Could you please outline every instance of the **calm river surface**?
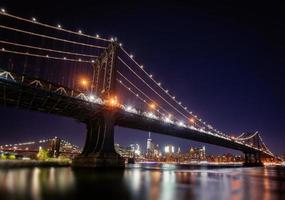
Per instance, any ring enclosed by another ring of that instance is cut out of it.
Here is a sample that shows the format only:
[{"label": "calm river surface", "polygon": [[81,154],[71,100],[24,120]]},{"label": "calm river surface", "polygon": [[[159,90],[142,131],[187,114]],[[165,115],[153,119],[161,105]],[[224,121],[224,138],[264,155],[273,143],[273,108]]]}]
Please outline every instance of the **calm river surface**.
[{"label": "calm river surface", "polygon": [[51,200],[56,199],[80,199],[85,200],[90,195],[89,199],[158,199],[165,200],[172,199],[176,200],[185,199],[207,199],[220,200],[227,199],[236,200],[241,199],[258,200],[285,199],[285,168],[268,167],[260,168],[213,168],[180,166],[165,164],[137,164],[128,166],[125,170],[115,170],[110,171],[104,170],[83,170],[75,171],[68,167],[64,168],[32,168],[10,169],[0,169],[0,199],[5,200],[24,199],[43,200],[47,199]]}]

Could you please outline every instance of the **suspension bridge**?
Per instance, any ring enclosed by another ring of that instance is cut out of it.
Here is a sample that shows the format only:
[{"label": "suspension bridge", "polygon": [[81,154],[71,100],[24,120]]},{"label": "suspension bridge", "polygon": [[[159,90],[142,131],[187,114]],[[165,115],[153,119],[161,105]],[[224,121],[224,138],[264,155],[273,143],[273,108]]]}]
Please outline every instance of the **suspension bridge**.
[{"label": "suspension bridge", "polygon": [[52,25],[40,22],[35,18],[28,19],[11,14],[1,8],[0,17],[0,105],[48,113],[73,118],[86,124],[87,128],[86,142],[82,153],[73,160],[74,167],[124,167],[124,159],[117,154],[114,147],[114,127],[117,126],[154,132],[216,145],[242,151],[245,155],[245,165],[262,165],[262,157],[276,158],[263,141],[260,133],[244,133],[237,137],[233,137],[218,130],[212,125],[202,119],[194,113],[183,103],[163,84],[152,74],[130,53],[123,46],[116,38],[104,38],[97,34],[93,35],[86,34],[81,30],[74,31],[65,28],[59,24]]}]

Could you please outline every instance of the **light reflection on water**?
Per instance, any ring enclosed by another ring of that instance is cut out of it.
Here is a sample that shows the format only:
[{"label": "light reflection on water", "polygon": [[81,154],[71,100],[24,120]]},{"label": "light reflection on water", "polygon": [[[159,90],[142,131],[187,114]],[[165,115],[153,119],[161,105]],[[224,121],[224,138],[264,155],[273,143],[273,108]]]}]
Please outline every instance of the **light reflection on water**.
[{"label": "light reflection on water", "polygon": [[89,195],[93,195],[94,199],[102,199],[101,196],[105,199],[157,199],[161,200],[180,199],[229,199],[233,200],[246,199],[258,199],[262,200],[281,199],[285,199],[285,169],[279,168],[197,168],[184,166],[149,164],[138,164],[134,165],[130,165],[124,170],[73,170],[70,168],[42,168],[8,169],[0,169],[0,199],[6,200],[20,199],[42,200],[49,199],[74,199],[83,198]]}]

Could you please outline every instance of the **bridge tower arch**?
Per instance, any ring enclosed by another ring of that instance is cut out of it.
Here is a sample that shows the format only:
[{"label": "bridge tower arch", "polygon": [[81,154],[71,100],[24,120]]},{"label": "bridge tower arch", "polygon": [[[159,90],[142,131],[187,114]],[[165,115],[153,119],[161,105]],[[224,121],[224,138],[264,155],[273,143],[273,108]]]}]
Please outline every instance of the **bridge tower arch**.
[{"label": "bridge tower arch", "polygon": [[119,46],[117,42],[113,42],[109,44],[109,45],[100,55],[95,61],[94,65],[93,66],[93,70],[91,88],[91,92],[96,94],[99,97],[103,98],[108,98],[113,95],[116,94],[116,88],[115,84],[116,78],[116,61],[118,48]]}]

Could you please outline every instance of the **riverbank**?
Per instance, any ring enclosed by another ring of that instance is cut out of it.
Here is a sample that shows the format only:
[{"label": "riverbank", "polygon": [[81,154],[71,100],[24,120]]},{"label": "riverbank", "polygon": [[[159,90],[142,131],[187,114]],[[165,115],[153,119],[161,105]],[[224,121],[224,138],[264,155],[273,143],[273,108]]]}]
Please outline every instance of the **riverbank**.
[{"label": "riverbank", "polygon": [[67,160],[49,160],[45,161],[33,160],[0,160],[0,168],[13,168],[30,167],[66,167],[71,165],[71,161]]}]

